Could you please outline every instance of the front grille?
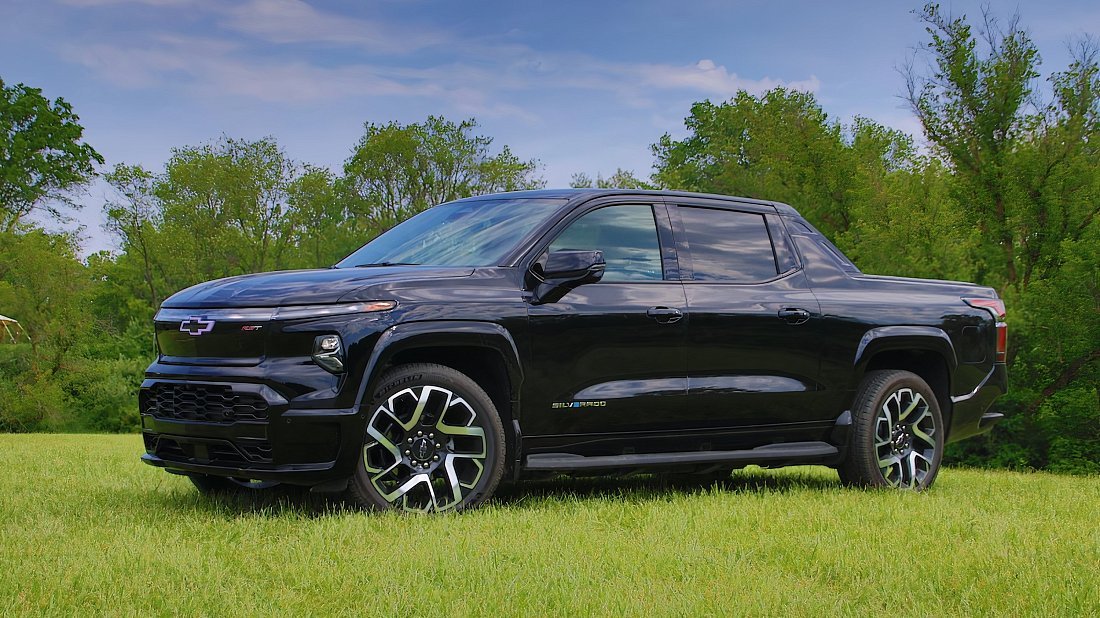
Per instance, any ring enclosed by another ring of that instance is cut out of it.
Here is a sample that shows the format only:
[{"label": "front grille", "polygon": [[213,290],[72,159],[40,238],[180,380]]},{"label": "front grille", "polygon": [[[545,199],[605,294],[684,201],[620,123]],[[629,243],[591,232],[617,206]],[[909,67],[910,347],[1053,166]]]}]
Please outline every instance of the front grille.
[{"label": "front grille", "polygon": [[161,419],[229,423],[240,421],[267,421],[269,404],[263,397],[254,393],[236,392],[228,385],[181,383],[158,383],[149,388],[147,392],[143,393],[142,412]]},{"label": "front grille", "polygon": [[240,438],[233,442],[225,440],[187,438],[179,436],[165,436],[149,433],[144,434],[146,450],[162,459],[176,461],[225,466],[246,466],[257,463],[268,464],[272,462],[272,446],[267,440]]}]

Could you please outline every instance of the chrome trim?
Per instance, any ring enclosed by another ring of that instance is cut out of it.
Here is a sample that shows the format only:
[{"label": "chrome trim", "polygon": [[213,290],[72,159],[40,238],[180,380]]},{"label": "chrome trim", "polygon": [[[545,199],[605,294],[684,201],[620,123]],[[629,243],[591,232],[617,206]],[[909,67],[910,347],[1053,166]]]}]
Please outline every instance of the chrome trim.
[{"label": "chrome trim", "polygon": [[276,308],[250,308],[228,309],[203,309],[199,308],[185,309],[161,308],[154,317],[154,321],[165,322],[180,322],[188,319],[192,316],[201,317],[218,321],[271,321]]},{"label": "chrome trim", "polygon": [[218,321],[247,322],[300,319],[364,313],[373,313],[391,310],[397,306],[396,301],[369,301],[364,302],[318,305],[309,305],[263,308],[161,308],[155,316],[153,321],[166,322],[181,322],[195,316]]},{"label": "chrome trim", "polygon": [[969,393],[964,395],[951,397],[952,404],[955,404],[966,401],[974,397],[985,386],[996,371],[996,365],[994,365],[989,372],[977,386]]}]

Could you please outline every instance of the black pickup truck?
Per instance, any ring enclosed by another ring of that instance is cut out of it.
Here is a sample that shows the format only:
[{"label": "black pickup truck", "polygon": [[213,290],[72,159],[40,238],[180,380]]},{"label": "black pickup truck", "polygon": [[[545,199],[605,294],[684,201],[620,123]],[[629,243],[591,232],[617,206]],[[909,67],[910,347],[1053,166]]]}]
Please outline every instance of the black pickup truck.
[{"label": "black pickup truck", "polygon": [[318,492],[345,492],[351,501],[368,507],[436,511],[473,507],[490,497],[500,482],[550,474],[605,474],[639,470],[707,474],[755,464],[768,467],[814,464],[836,467],[843,483],[920,490],[934,483],[945,443],[984,432],[1002,417],[986,410],[1007,389],[1005,307],[993,289],[966,283],[865,275],[790,206],[774,202],[700,194],[614,190],[544,190],[473,197],[433,207],[382,234],[331,268],[251,274],[196,285],[166,299],[155,318],[158,358],[148,369],[140,394],[146,463],[188,476],[204,492],[261,491],[277,484],[307,486]]}]

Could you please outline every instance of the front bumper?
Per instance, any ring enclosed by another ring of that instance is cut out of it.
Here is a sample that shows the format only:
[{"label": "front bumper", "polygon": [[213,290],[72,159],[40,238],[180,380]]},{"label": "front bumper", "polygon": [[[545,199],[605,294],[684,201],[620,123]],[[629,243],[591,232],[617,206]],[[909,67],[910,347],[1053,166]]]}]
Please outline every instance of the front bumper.
[{"label": "front bumper", "polygon": [[989,431],[997,423],[1004,418],[1002,414],[987,412],[996,399],[1007,392],[1008,387],[1007,366],[1003,363],[995,363],[989,373],[971,393],[952,398],[952,410],[950,428],[947,437],[947,442],[953,442]]},{"label": "front bumper", "polygon": [[363,421],[357,407],[344,409],[296,408],[271,387],[263,384],[217,381],[202,381],[152,378],[143,382],[139,398],[142,414],[142,430],[146,451],[142,458],[145,463],[180,473],[203,474],[282,482],[301,485],[315,485],[348,477],[354,470],[362,440]]}]

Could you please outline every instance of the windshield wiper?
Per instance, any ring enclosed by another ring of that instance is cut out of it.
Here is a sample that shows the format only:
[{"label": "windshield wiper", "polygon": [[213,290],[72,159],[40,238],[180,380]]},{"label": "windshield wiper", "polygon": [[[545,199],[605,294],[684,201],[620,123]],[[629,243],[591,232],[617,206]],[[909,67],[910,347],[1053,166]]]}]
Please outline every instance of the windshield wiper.
[{"label": "windshield wiper", "polygon": [[358,268],[377,267],[402,266],[409,265],[420,265],[416,263],[406,262],[393,262],[385,261],[383,262],[373,263],[359,264],[354,267]]}]

